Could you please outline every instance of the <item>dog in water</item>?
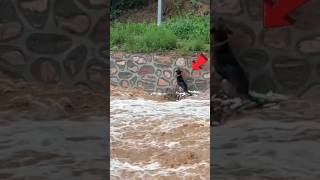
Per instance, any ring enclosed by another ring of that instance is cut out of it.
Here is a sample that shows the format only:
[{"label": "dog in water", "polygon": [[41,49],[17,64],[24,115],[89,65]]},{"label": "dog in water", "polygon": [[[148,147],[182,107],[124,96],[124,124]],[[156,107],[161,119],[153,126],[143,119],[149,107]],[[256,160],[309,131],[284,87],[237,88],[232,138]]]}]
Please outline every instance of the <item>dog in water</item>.
[{"label": "dog in water", "polygon": [[192,93],[189,92],[187,85],[184,80],[182,76],[182,72],[179,68],[177,71],[176,69],[176,75],[177,73],[176,77],[177,85],[182,88],[184,92],[188,94],[190,96],[192,96]]},{"label": "dog in water", "polygon": [[212,26],[211,31],[212,36],[213,34],[213,48],[214,64],[216,72],[224,79],[232,85],[236,92],[237,96],[244,98],[248,98],[249,92],[249,85],[248,80],[244,71],[238,62],[231,49],[228,42],[229,36],[233,34],[233,33],[228,27],[224,25],[222,19],[218,19],[218,22],[216,23],[216,27]]}]

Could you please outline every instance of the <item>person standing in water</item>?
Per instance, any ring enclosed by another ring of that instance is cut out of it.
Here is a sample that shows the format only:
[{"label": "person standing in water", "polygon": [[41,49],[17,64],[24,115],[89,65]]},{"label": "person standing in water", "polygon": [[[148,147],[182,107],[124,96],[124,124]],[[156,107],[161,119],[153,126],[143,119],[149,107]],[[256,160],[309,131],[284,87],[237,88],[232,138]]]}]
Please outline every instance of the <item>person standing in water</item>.
[{"label": "person standing in water", "polygon": [[177,71],[176,69],[177,77],[176,75],[178,87],[179,85],[184,91],[186,93],[190,96],[192,96],[192,93],[189,92],[187,85],[184,80],[182,76],[182,72],[179,68]]}]

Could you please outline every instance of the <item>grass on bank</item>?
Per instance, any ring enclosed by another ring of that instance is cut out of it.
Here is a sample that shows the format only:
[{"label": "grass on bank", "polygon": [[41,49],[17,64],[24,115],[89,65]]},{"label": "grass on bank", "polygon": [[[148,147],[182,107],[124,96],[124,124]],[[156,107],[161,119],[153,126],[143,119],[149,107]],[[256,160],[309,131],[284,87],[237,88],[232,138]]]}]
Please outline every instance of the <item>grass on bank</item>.
[{"label": "grass on bank", "polygon": [[113,23],[111,27],[110,38],[111,51],[127,51],[133,53],[144,53],[159,52],[175,50],[183,54],[187,54],[199,51],[208,52],[210,43],[210,20],[209,16],[184,15],[175,17],[165,21],[159,28],[156,24],[138,23]]}]

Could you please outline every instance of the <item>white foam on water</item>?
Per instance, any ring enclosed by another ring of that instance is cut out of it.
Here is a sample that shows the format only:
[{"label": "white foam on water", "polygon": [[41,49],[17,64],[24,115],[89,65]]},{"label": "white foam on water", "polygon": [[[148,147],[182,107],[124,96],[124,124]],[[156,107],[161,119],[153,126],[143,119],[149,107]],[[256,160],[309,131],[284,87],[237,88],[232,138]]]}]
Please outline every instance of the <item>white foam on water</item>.
[{"label": "white foam on water", "polygon": [[110,168],[111,172],[115,172],[115,170],[123,170],[131,172],[135,172],[139,171],[143,172],[148,171],[152,171],[157,170],[161,168],[159,163],[157,163],[157,162],[145,165],[143,164],[134,164],[126,162],[122,162],[118,160],[112,159],[111,158],[110,165],[111,165]]},{"label": "white foam on water", "polygon": [[[149,164],[135,163],[136,164],[121,161],[119,160],[112,159],[110,162],[111,178],[112,176],[117,177],[123,179],[122,175],[121,177],[121,172],[130,172],[135,174],[135,177],[139,177],[143,179],[147,179],[145,178],[150,176],[154,177],[157,176],[166,177],[170,176],[175,175],[184,179],[184,177],[197,176],[197,171],[202,168],[210,165],[206,162],[202,162],[190,165],[184,165],[180,166],[177,168],[169,168],[163,167],[157,162],[150,162]],[[207,178],[202,176],[200,180],[205,179]]]},{"label": "white foam on water", "polygon": [[[154,134],[160,134],[163,132],[175,132],[175,129],[184,125],[185,124],[202,124],[208,126],[210,117],[210,100],[205,100],[185,99],[175,102],[163,102],[141,99],[137,99],[133,100],[129,99],[112,99],[110,103],[111,105],[110,109],[111,111],[110,126],[111,142],[116,143],[118,147],[128,148],[133,149],[138,151],[152,148],[161,149],[165,151],[169,151],[176,148],[182,147],[178,139],[169,139],[159,140],[160,137],[154,137]],[[209,162],[205,162],[198,164],[187,165],[176,168],[171,168],[161,167],[156,158],[151,157],[150,162],[147,164],[144,162],[131,163],[124,158],[120,157],[118,158],[111,159],[111,174],[112,176],[121,178],[121,173],[128,172],[135,172],[135,178],[139,177],[143,179],[149,179],[157,175],[166,176],[178,175],[182,177],[187,176],[194,176],[198,175],[195,169],[199,166],[205,166],[209,168]],[[205,138],[205,140],[199,139],[192,149],[210,140]],[[139,134],[138,138],[132,138],[127,133],[134,133],[135,131]],[[199,136],[203,132],[195,134],[190,134],[186,133],[184,137],[195,136]]]},{"label": "white foam on water", "polygon": [[[141,123],[149,122],[151,121],[168,120],[171,122],[161,124],[161,130],[166,131],[179,127],[184,122],[193,122],[204,123],[209,121],[210,115],[210,100],[200,100],[186,99],[176,102],[159,102],[150,100],[139,99],[135,100],[111,100],[111,139],[119,137],[123,131],[124,127],[129,127],[134,128]],[[117,111],[121,111],[121,113],[117,113]]]},{"label": "white foam on water", "polygon": [[166,143],[166,146],[170,148],[175,148],[179,146],[180,144],[180,142],[168,142],[170,143]]},{"label": "white foam on water", "polygon": [[111,114],[111,121],[121,120],[125,119],[129,121],[137,120],[141,119],[141,115],[148,118],[148,120],[160,119],[166,116],[172,116],[184,118],[192,117],[198,119],[209,120],[210,112],[210,100],[194,100],[186,99],[176,102],[159,102],[148,100],[136,99],[138,100],[111,100],[111,112],[118,110],[127,111],[127,113],[123,113]]},{"label": "white foam on water", "polygon": [[[168,93],[153,92],[151,93],[150,94],[150,95],[155,96],[161,96],[168,95]],[[198,96],[200,93],[200,91],[190,91],[190,90],[188,91],[194,95],[194,96]],[[186,93],[182,93],[180,94],[187,95]]]}]

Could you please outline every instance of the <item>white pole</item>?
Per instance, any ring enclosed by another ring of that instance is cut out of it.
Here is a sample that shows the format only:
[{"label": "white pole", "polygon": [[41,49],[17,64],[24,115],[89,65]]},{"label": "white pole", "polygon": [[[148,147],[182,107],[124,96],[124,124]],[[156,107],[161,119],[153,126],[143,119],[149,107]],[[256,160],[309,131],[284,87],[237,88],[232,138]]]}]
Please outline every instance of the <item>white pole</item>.
[{"label": "white pole", "polygon": [[158,6],[157,21],[157,25],[160,26],[162,18],[162,0],[158,0]]}]

